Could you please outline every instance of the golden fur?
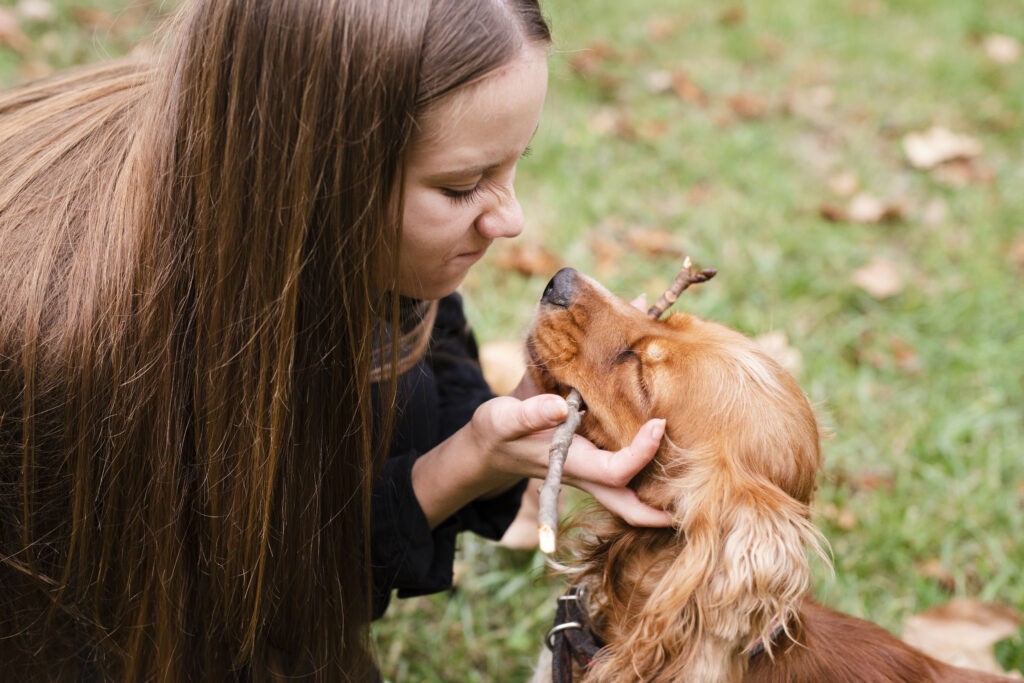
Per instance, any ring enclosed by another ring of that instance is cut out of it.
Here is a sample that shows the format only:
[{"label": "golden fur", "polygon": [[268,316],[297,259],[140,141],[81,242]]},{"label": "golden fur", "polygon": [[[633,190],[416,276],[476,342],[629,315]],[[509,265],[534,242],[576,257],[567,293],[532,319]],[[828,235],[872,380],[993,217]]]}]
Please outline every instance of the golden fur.
[{"label": "golden fur", "polygon": [[[604,449],[624,449],[647,419],[666,418],[666,435],[654,460],[631,482],[641,499],[674,515],[673,529],[633,528],[608,513],[587,516],[569,562],[574,584],[586,587],[590,619],[605,648],[581,676],[583,681],[807,681],[990,680],[950,668],[910,648],[875,626],[811,603],[808,550],[826,559],[821,535],[810,522],[809,508],[820,464],[819,429],[811,406],[793,378],[748,338],[724,326],[681,312],[656,321],[587,278],[567,269],[557,274],[545,293],[527,343],[533,377],[545,391],[564,393],[570,385],[580,392],[587,407],[579,432]],[[787,632],[773,644],[769,634],[782,624]],[[750,647],[761,642],[767,651],[751,659]],[[853,642],[836,636],[852,629],[859,635]]]}]

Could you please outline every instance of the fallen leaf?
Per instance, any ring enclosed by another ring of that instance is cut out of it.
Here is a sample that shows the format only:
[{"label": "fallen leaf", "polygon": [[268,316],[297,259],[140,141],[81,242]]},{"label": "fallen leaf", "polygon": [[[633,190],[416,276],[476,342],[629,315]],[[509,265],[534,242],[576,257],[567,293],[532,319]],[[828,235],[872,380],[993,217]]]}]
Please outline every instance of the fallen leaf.
[{"label": "fallen leaf", "polygon": [[55,16],[55,12],[52,3],[48,0],[20,0],[17,4],[17,11],[20,16],[29,21],[35,21],[42,22],[52,20]]},{"label": "fallen leaf", "polygon": [[838,507],[833,504],[827,504],[821,509],[821,513],[824,518],[829,521],[842,530],[849,531],[857,527],[859,521],[857,516],[851,509],[844,507]]},{"label": "fallen leaf", "polygon": [[653,228],[638,227],[630,229],[625,237],[630,248],[653,257],[675,257],[684,255],[677,241],[677,236],[665,230]]},{"label": "fallen leaf", "polygon": [[923,224],[930,227],[935,227],[945,223],[949,215],[949,207],[947,202],[943,198],[935,197],[927,202],[921,211],[920,219]]},{"label": "fallen leaf", "polygon": [[718,22],[723,25],[730,26],[737,25],[741,23],[745,20],[746,14],[744,7],[739,5],[731,5],[721,10],[718,16]]},{"label": "fallen leaf", "polygon": [[672,73],[667,70],[657,70],[649,73],[646,79],[647,86],[650,91],[656,94],[663,94],[671,91],[673,78]]},{"label": "fallen leaf", "polygon": [[4,7],[0,7],[0,46],[6,46],[18,53],[23,55],[29,52],[31,48],[31,43],[22,30],[19,18],[12,12]]},{"label": "fallen leaf", "polygon": [[956,588],[955,579],[951,573],[938,558],[932,558],[922,562],[918,562],[915,566],[916,571],[922,577],[934,581],[946,592],[952,592]]},{"label": "fallen leaf", "polygon": [[767,103],[763,97],[755,94],[745,93],[740,93],[727,98],[727,103],[732,112],[741,118],[749,120],[761,118],[767,114],[769,108]]},{"label": "fallen leaf", "polygon": [[852,282],[876,299],[886,299],[900,294],[904,287],[904,278],[898,263],[883,257],[875,257],[866,265],[856,270],[852,276]]},{"label": "fallen leaf", "polygon": [[526,276],[540,276],[551,275],[561,267],[561,262],[559,258],[539,245],[522,242],[506,243],[496,256],[496,263],[498,267],[514,271]]},{"label": "fallen leaf", "polygon": [[1010,248],[1010,254],[1009,256],[1011,263],[1019,275],[1024,275],[1024,235],[1018,236]]},{"label": "fallen leaf", "polygon": [[598,233],[592,233],[589,239],[590,254],[594,257],[596,273],[601,279],[605,279],[617,272],[619,265],[626,251],[624,246],[619,242]]},{"label": "fallen leaf", "polygon": [[762,349],[767,354],[793,375],[799,376],[802,370],[802,355],[799,350],[791,346],[787,334],[783,331],[777,330],[758,335],[754,340]]},{"label": "fallen leaf", "polygon": [[982,48],[989,59],[998,64],[1003,65],[1007,65],[1015,63],[1020,59],[1022,52],[1022,48],[1020,42],[1014,37],[1002,34],[990,34],[983,39],[982,44]]},{"label": "fallen leaf", "polygon": [[77,23],[84,27],[92,29],[105,29],[109,27],[114,23],[115,19],[111,13],[101,9],[92,7],[79,7],[72,7],[71,13]]},{"label": "fallen leaf", "polygon": [[889,347],[896,365],[901,370],[908,373],[918,373],[922,368],[922,363],[919,355],[916,350],[911,344],[901,337],[894,336],[889,339]]},{"label": "fallen leaf", "polygon": [[903,208],[898,204],[891,201],[882,201],[870,193],[862,192],[853,196],[847,208],[848,217],[852,222],[866,224],[874,224],[899,220],[903,217]]},{"label": "fallen leaf", "polygon": [[902,636],[904,641],[936,658],[951,664],[980,670],[992,673],[1004,673],[994,658],[994,647],[997,642],[1014,634],[1022,623],[1022,615],[1011,607],[964,598],[959,598],[909,618],[904,625]]},{"label": "fallen leaf", "polygon": [[590,118],[588,122],[590,128],[595,134],[616,137],[629,141],[635,141],[638,136],[636,129],[628,115],[621,109],[611,106],[606,106],[598,109]]},{"label": "fallen leaf", "polygon": [[847,171],[837,174],[829,178],[828,183],[829,190],[834,194],[841,197],[850,197],[859,189],[860,183],[859,179],[856,173]]},{"label": "fallen leaf", "polygon": [[576,74],[584,78],[590,78],[600,71],[605,64],[614,54],[614,50],[610,43],[602,41],[595,41],[582,50],[569,57],[568,62]]},{"label": "fallen leaf", "polygon": [[526,369],[523,343],[516,341],[493,341],[482,344],[479,350],[479,355],[481,367],[485,379],[493,391],[499,395],[508,395],[518,384]]},{"label": "fallen leaf", "polygon": [[54,72],[54,68],[49,64],[43,61],[37,60],[30,60],[23,63],[20,70],[21,76],[26,80],[32,80],[42,78],[50,75]]},{"label": "fallen leaf", "polygon": [[980,142],[972,137],[956,134],[941,126],[934,126],[923,133],[911,133],[905,136],[902,142],[904,153],[913,167],[926,170],[934,168],[938,165],[956,160],[970,159],[979,155],[982,150]]},{"label": "fallen leaf", "polygon": [[936,181],[953,188],[960,189],[976,184],[985,184],[991,182],[993,175],[992,171],[978,160],[962,158],[953,160],[931,169],[930,174]]},{"label": "fallen leaf", "polygon": [[670,38],[677,33],[683,23],[682,18],[677,16],[658,15],[653,17],[648,21],[647,28],[647,34],[650,39],[655,42],[662,42]]},{"label": "fallen leaf", "polygon": [[680,100],[689,104],[698,105],[704,105],[707,100],[704,90],[691,78],[686,70],[679,68],[672,71],[672,89]]}]

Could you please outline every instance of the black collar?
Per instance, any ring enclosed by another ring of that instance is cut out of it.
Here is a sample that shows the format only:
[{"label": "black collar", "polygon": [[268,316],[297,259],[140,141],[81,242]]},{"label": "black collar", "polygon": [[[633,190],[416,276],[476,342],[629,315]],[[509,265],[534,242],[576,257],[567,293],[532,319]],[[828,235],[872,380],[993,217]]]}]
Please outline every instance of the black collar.
[{"label": "black collar", "polygon": [[582,586],[573,586],[566,594],[559,597],[554,624],[547,634],[546,639],[547,644],[552,653],[552,683],[572,683],[574,664],[584,668],[590,665],[597,653],[603,645],[597,638],[591,628],[585,602],[585,592]]},{"label": "black collar", "polygon": [[[581,586],[573,586],[566,594],[559,597],[554,624],[547,634],[545,640],[552,653],[552,683],[572,683],[574,664],[584,668],[590,665],[603,644],[595,635],[590,625],[585,599],[585,589]],[[788,635],[787,626],[784,622],[778,625],[765,640],[757,641],[748,651],[748,661],[752,661],[766,650],[766,640],[774,647],[779,645],[784,635]]]}]

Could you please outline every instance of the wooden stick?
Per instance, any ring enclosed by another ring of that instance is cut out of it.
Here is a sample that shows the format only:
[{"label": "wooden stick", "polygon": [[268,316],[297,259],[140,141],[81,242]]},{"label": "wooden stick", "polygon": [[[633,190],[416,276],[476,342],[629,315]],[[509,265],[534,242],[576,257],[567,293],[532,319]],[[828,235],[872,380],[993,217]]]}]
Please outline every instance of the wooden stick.
[{"label": "wooden stick", "polygon": [[549,450],[549,463],[548,470],[544,483],[540,489],[538,515],[539,544],[542,551],[549,554],[555,551],[555,536],[558,523],[558,497],[560,492],[562,473],[568,450],[581,419],[580,408],[582,401],[580,394],[576,389],[571,389],[566,399],[569,409],[566,421],[556,429]]},{"label": "wooden stick", "polygon": [[[549,463],[547,475],[540,491],[538,507],[538,529],[540,550],[547,554],[553,553],[556,547],[556,533],[558,525],[558,498],[561,488],[561,478],[569,447],[581,420],[580,408],[582,400],[578,391],[573,387],[566,398],[569,408],[569,412],[566,421],[556,429],[549,450]],[[717,273],[715,269],[694,270],[690,258],[686,257],[683,266],[671,285],[647,311],[649,317],[656,320],[676,301],[679,295],[691,285],[709,280]]]},{"label": "wooden stick", "polygon": [[680,294],[693,284],[704,282],[714,277],[718,271],[711,269],[694,270],[690,258],[686,257],[683,266],[670,286],[648,310],[648,315],[654,319],[658,319],[677,299]]}]

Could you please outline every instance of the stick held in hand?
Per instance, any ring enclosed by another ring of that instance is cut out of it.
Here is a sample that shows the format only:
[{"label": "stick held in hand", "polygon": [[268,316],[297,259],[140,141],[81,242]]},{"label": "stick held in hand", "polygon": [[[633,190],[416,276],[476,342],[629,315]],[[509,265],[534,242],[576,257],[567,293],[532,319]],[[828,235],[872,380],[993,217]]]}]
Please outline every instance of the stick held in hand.
[{"label": "stick held in hand", "polygon": [[[569,447],[581,421],[580,408],[582,400],[578,391],[573,387],[566,398],[570,408],[566,421],[556,429],[549,450],[549,463],[547,475],[540,490],[538,516],[539,545],[542,552],[549,554],[555,551],[558,520],[558,497],[560,492],[562,474]],[[698,270],[694,269],[690,258],[686,257],[681,269],[670,286],[647,311],[649,317],[657,319],[675,302],[680,294],[693,284],[705,282],[715,276],[717,271],[711,268]]]},{"label": "stick held in hand", "polygon": [[562,473],[569,446],[581,420],[580,408],[582,400],[577,389],[571,389],[566,399],[569,409],[566,421],[556,429],[549,450],[549,464],[546,478],[540,490],[538,516],[539,545],[542,551],[551,554],[555,549],[555,535],[558,523],[558,497],[560,492]]}]

